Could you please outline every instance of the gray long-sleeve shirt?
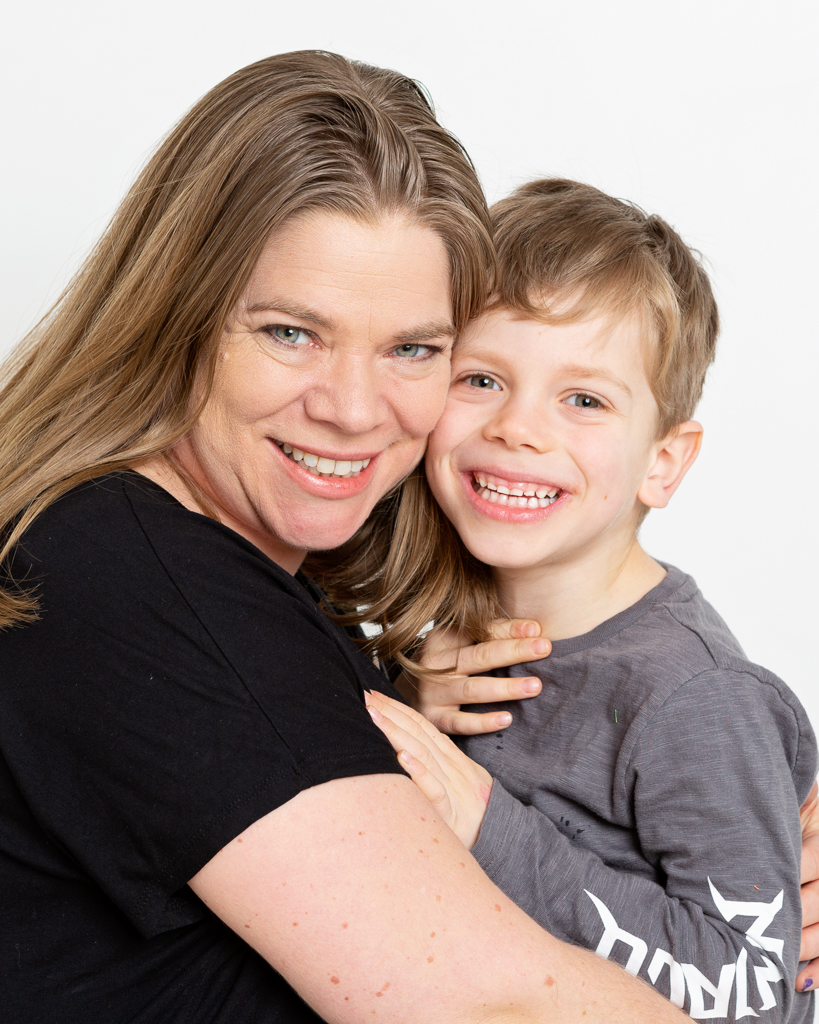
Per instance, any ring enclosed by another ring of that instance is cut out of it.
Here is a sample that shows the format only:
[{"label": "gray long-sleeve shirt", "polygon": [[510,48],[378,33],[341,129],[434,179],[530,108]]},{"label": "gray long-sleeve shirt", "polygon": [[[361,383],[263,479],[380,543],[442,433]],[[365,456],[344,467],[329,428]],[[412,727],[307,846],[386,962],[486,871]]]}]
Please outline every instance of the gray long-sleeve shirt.
[{"label": "gray long-sleeve shirt", "polygon": [[694,1018],[734,1021],[758,1016],[770,1024],[812,1020],[812,994],[794,994],[802,913],[799,898],[800,834],[798,811],[816,773],[816,746],[812,729],[797,698],[775,675],[748,661],[734,637],[688,576],[671,567],[663,581],[639,602],[581,637],[555,642],[549,658],[515,667],[511,675],[538,675],[544,682],[542,694],[515,707],[513,724],[504,732],[467,738],[462,745],[496,779],[474,854],[488,875],[530,915],[556,935],[607,956],[649,982]]}]

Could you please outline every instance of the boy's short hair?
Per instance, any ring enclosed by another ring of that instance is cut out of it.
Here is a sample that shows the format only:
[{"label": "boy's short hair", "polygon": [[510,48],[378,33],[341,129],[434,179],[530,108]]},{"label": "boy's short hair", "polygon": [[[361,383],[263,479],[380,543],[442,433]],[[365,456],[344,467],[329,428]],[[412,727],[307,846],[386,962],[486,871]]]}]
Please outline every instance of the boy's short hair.
[{"label": "boy's short hair", "polygon": [[[691,418],[701,395],[706,371],[713,360],[719,323],[717,307],[707,275],[694,253],[664,220],[585,184],[556,178],[529,182],[491,208],[499,266],[493,305],[508,307],[524,316],[555,324],[576,322],[601,311],[617,320],[636,312],[646,333],[646,374],[659,409],[658,438],[665,437],[677,425]],[[556,300],[557,311],[548,308]]]}]

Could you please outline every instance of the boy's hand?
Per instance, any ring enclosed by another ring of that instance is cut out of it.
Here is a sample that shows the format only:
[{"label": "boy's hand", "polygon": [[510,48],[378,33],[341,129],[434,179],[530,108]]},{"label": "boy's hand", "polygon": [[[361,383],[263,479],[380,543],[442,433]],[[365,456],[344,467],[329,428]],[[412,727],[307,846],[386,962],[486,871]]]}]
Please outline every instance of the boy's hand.
[{"label": "boy's hand", "polygon": [[419,713],[377,692],[367,694],[367,706],[373,719],[391,743],[402,766],[433,807],[469,850],[476,842],[489,800],[493,781],[488,772],[465,754],[445,735],[440,732]]},{"label": "boy's hand", "polygon": [[802,943],[800,953],[800,960],[811,959],[810,963],[798,974],[796,981],[796,991],[810,990],[819,984],[819,799],[817,799],[817,786],[815,782],[800,812],[802,828],[801,888],[803,920]]},{"label": "boy's hand", "polygon": [[424,666],[437,669],[450,668],[454,670],[442,675],[426,675],[410,678],[404,672],[396,681],[397,688],[416,710],[443,732],[451,734],[471,735],[496,731],[507,727],[513,721],[510,712],[494,712],[479,714],[461,711],[461,705],[511,700],[534,696],[541,691],[541,681],[533,677],[513,678],[498,678],[481,675],[493,669],[539,659],[548,655],[551,649],[550,641],[540,637],[540,624],[531,620],[508,619],[495,621],[490,628],[493,639],[479,644],[467,644],[455,631],[433,634],[425,644],[419,659]]}]

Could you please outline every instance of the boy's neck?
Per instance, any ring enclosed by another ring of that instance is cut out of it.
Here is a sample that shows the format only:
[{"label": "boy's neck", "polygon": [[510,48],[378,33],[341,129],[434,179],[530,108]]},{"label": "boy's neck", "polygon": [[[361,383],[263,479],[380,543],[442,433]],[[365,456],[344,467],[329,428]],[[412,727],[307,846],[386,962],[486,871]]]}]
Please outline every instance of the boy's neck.
[{"label": "boy's neck", "polygon": [[602,551],[579,563],[570,563],[519,570],[494,569],[501,605],[505,614],[511,617],[535,619],[541,623],[543,635],[552,640],[561,640],[583,635],[618,613],[632,606],[662,581],[667,571],[644,552],[635,538],[625,551]]}]

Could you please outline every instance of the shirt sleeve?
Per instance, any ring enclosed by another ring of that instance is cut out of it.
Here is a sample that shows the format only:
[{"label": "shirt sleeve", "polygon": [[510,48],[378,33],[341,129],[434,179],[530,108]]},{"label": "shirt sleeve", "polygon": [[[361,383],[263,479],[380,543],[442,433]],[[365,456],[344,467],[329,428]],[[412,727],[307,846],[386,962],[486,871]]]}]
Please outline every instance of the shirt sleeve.
[{"label": "shirt sleeve", "polygon": [[[619,870],[565,836],[547,816],[515,799],[495,780],[486,817],[473,853],[489,876],[532,917],[555,934],[616,961],[651,984],[696,1019],[738,1020],[758,1016],[770,1024],[802,1019],[808,997],[794,993],[801,928],[799,883],[801,843],[797,800],[788,753],[802,743],[801,757],[816,762],[811,736],[801,737],[793,709],[778,700],[771,704],[770,688],[743,674],[719,670],[703,675],[680,689],[651,719],[634,746],[622,784],[630,788],[635,828],[646,861],[655,868],[653,878]],[[795,999],[803,1009],[791,1018]]]},{"label": "shirt sleeve", "polygon": [[84,522],[70,500],[30,532],[17,563],[18,578],[37,579],[41,594],[40,620],[3,637],[2,747],[15,780],[42,828],[92,882],[99,886],[145,937],[201,919],[207,912],[185,883],[227,843],[255,821],[310,786],[353,775],[401,772],[391,748],[371,721],[362,701],[364,685],[384,685],[384,680],[316,606],[303,587],[232,531],[172,503],[137,493],[132,508],[93,502]]}]

